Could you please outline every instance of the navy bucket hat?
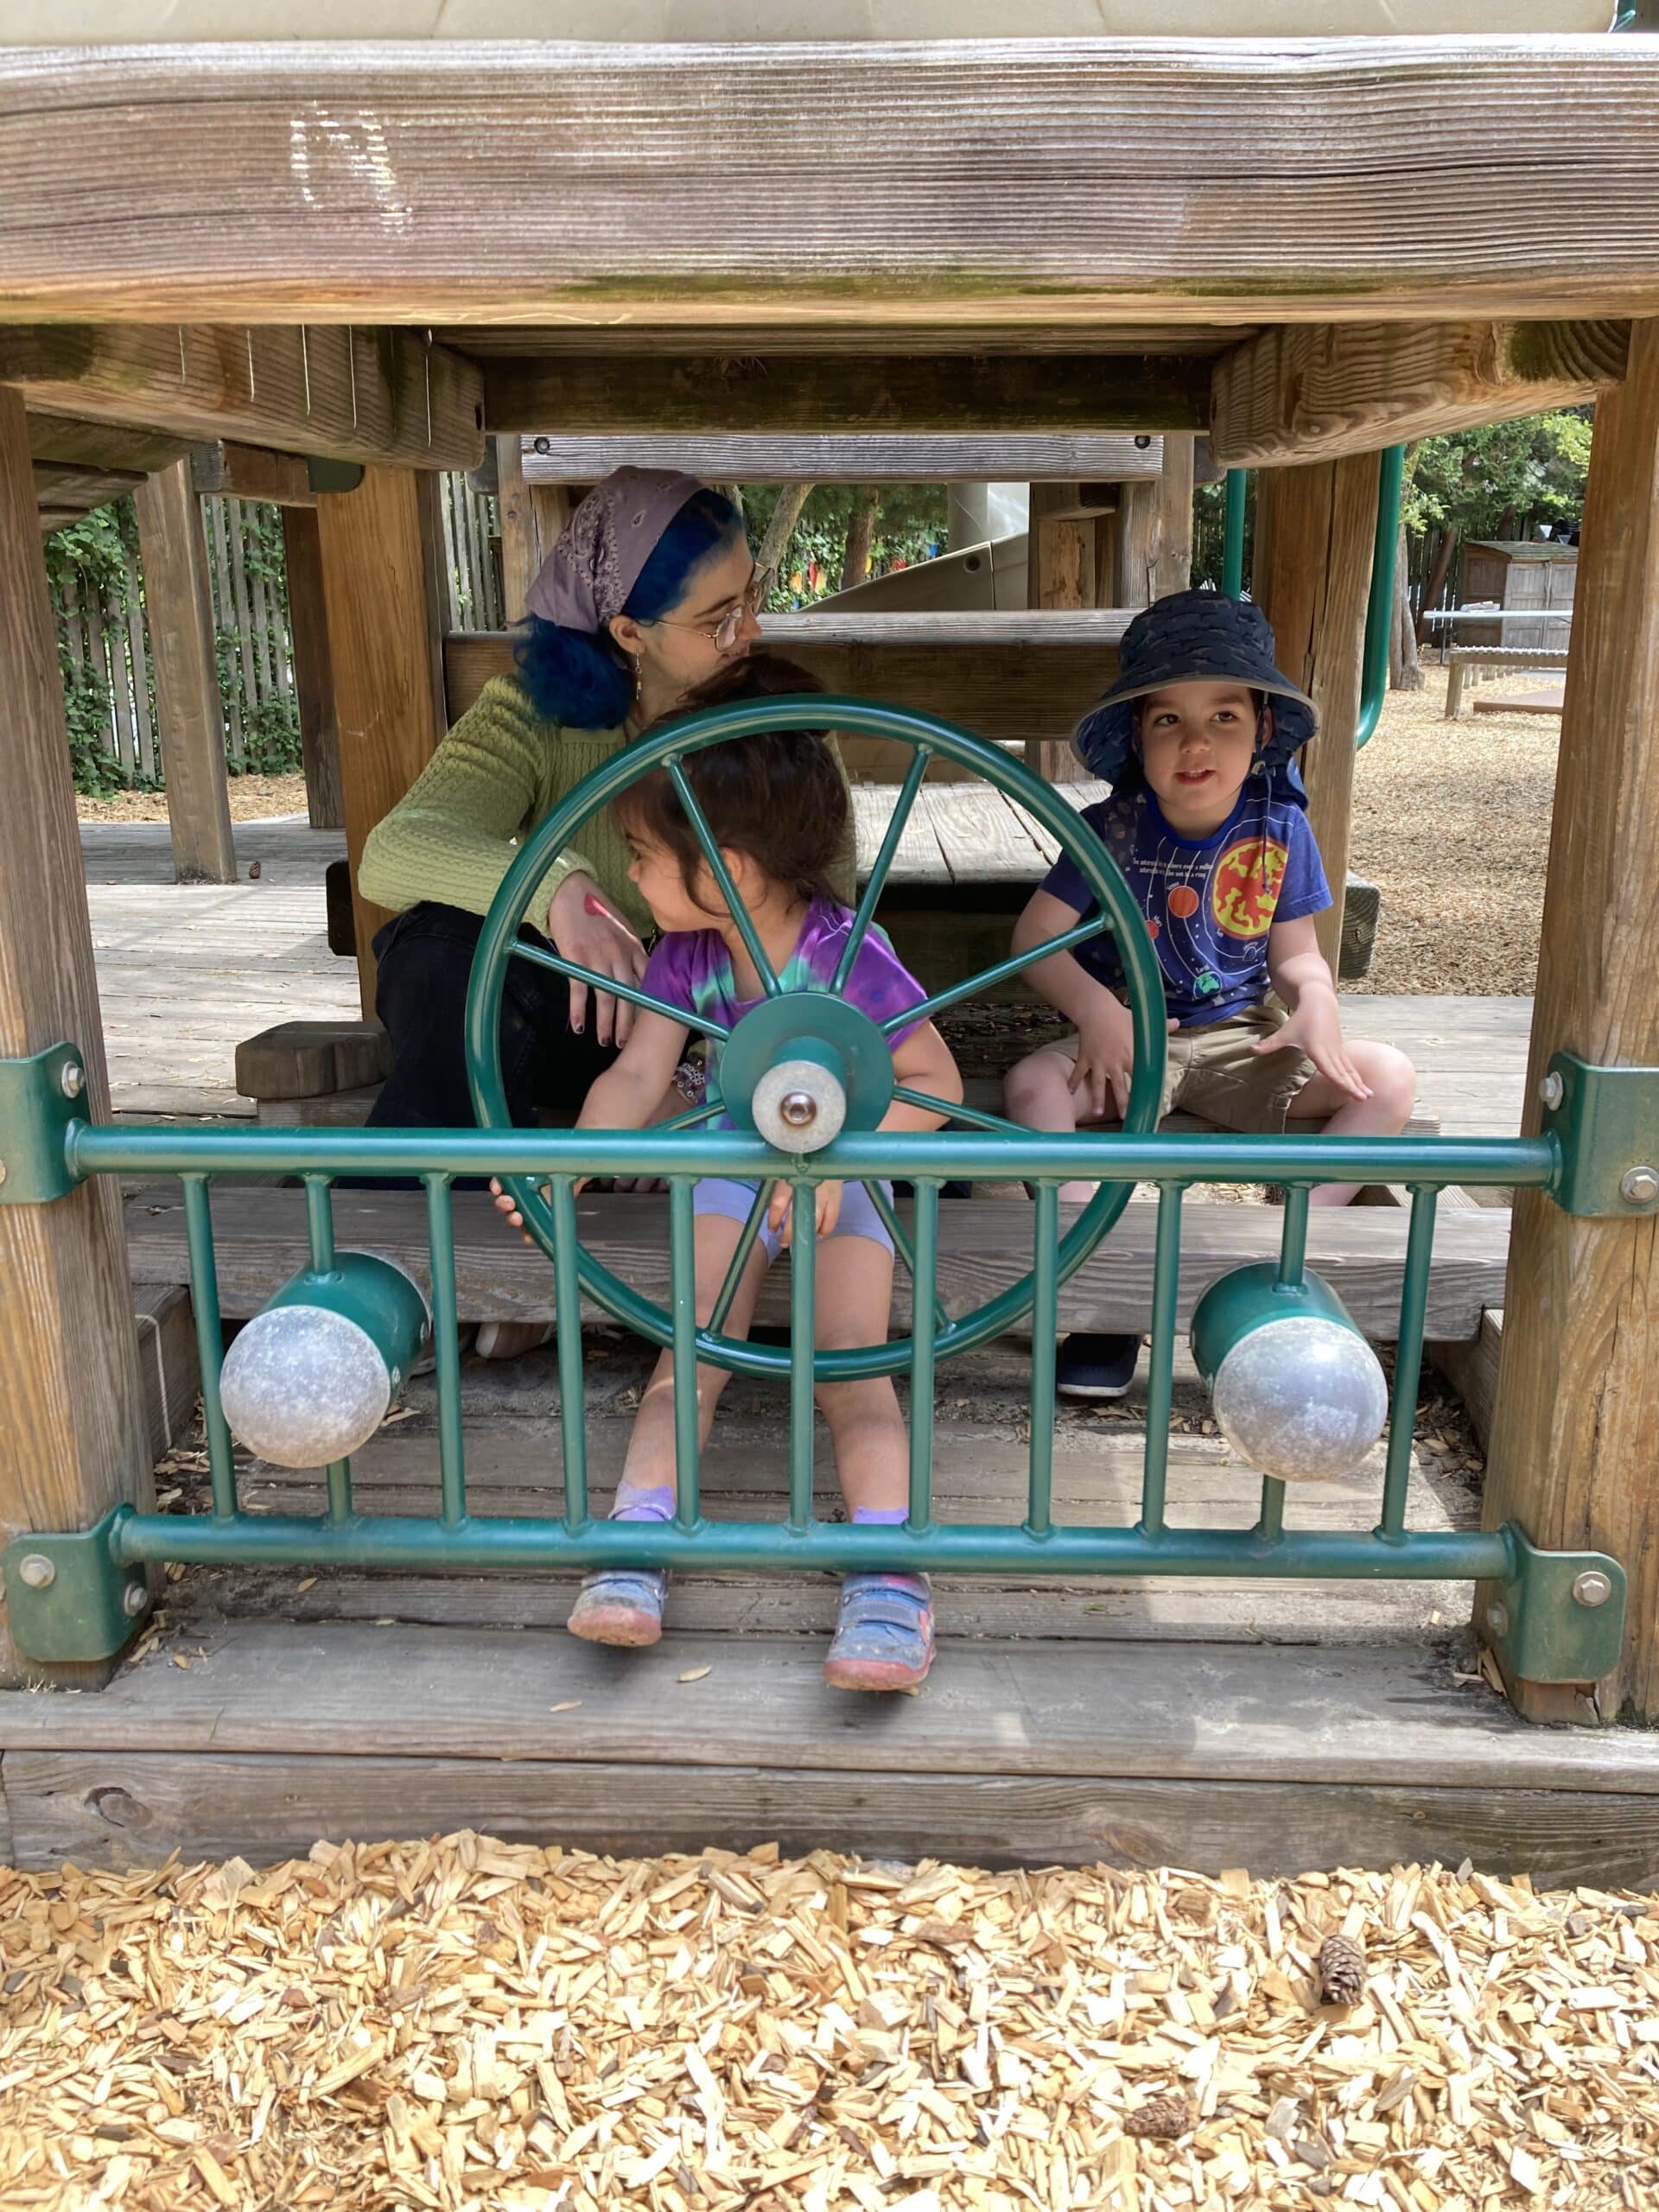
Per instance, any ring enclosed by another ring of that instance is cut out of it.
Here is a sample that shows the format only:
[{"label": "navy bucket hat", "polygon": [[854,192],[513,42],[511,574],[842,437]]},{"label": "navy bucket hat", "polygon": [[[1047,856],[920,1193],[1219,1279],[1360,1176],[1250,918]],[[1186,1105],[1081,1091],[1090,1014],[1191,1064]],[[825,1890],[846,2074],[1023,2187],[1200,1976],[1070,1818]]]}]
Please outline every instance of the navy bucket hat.
[{"label": "navy bucket hat", "polygon": [[[1258,757],[1258,766],[1269,774],[1289,768],[1294,754],[1317,732],[1317,714],[1311,699],[1274,665],[1274,635],[1265,613],[1256,605],[1214,592],[1196,589],[1166,595],[1137,614],[1123,633],[1116,680],[1075,727],[1073,747],[1092,773],[1116,785],[1136,759],[1137,702],[1146,695],[1187,681],[1235,681],[1273,696],[1274,727],[1269,742]],[[1291,770],[1291,789],[1299,792],[1300,781]]]}]

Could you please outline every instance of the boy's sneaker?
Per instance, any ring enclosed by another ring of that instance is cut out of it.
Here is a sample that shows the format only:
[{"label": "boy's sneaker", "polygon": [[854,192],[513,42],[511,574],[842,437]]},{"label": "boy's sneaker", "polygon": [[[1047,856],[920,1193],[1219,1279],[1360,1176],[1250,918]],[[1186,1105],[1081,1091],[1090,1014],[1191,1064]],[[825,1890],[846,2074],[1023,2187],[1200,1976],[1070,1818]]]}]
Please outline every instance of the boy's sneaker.
[{"label": "boy's sneaker", "polygon": [[1056,1354],[1056,1389],[1062,1395],[1090,1400],[1116,1400],[1127,1395],[1134,1383],[1142,1339],[1137,1335],[1115,1335],[1074,1332],[1060,1343]]},{"label": "boy's sneaker", "polygon": [[619,1568],[596,1571],[585,1577],[568,1624],[570,1632],[585,1640],[619,1647],[635,1648],[655,1644],[660,1638],[668,1576],[664,1571]]},{"label": "boy's sneaker", "polygon": [[927,1577],[868,1573],[848,1575],[843,1580],[835,1634],[824,1665],[824,1680],[830,1687],[856,1691],[890,1692],[915,1689],[925,1681],[934,1656],[933,1618]]}]

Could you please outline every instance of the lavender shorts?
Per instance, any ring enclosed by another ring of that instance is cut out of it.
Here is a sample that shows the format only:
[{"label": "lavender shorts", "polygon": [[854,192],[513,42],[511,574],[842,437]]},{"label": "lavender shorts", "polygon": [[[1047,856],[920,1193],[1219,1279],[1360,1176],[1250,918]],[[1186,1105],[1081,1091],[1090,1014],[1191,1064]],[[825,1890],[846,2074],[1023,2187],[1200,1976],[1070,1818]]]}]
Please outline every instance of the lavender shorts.
[{"label": "lavender shorts", "polygon": [[[830,1237],[861,1236],[871,1239],[893,1254],[893,1241],[864,1184],[854,1182],[843,1185],[841,1210]],[[757,1185],[737,1179],[712,1178],[698,1180],[694,1189],[694,1213],[697,1216],[721,1216],[741,1224],[747,1220]],[[781,1248],[782,1231],[767,1223],[763,1224],[760,1235],[769,1261],[775,1261]],[[892,1184],[884,1182],[880,1185],[889,1205],[892,1202]]]}]

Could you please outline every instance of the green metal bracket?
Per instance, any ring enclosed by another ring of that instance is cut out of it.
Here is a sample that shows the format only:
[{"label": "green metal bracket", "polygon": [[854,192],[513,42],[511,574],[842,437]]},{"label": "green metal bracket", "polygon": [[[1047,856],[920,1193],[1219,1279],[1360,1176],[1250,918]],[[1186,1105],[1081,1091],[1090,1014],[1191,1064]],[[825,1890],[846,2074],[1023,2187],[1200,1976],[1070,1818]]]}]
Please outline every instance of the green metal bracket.
[{"label": "green metal bracket", "polygon": [[27,1534],[16,1538],[0,1556],[11,1636],[19,1651],[41,1662],[92,1661],[114,1656],[127,1643],[150,1605],[150,1598],[143,1568],[123,1564],[119,1531],[134,1510],[124,1504],[114,1508],[90,1530],[65,1534]]},{"label": "green metal bracket", "polygon": [[76,1188],[79,1179],[68,1167],[66,1139],[71,1123],[84,1117],[85,1071],[81,1055],[74,1046],[62,1043],[26,1059],[0,1059],[0,1204],[38,1204],[63,1197]]},{"label": "green metal bracket", "polygon": [[1478,1625],[1510,1679],[1541,1683],[1594,1681],[1612,1671],[1621,1659],[1627,1582],[1624,1570],[1611,1556],[1592,1552],[1551,1553],[1536,1548],[1512,1522],[1505,1530],[1516,1566],[1510,1580],[1480,1585]]},{"label": "green metal bracket", "polygon": [[1560,1165],[1551,1193],[1563,1211],[1580,1217],[1644,1216],[1659,1211],[1659,1069],[1595,1066],[1568,1052],[1554,1055],[1540,1090],[1543,1106],[1542,1132],[1559,1146]]},{"label": "green metal bracket", "polygon": [[343,493],[356,490],[363,480],[364,471],[362,464],[346,462],[323,456],[308,455],[306,461],[308,489],[314,493]]}]

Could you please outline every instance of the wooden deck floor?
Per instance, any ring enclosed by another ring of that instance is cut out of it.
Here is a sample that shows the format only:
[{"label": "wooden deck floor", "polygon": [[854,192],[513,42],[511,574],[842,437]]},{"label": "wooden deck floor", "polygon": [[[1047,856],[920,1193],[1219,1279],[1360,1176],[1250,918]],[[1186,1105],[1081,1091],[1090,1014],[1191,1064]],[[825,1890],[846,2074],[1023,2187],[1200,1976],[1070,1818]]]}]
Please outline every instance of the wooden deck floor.
[{"label": "wooden deck floor", "polygon": [[[166,824],[84,823],[82,839],[115,1110],[131,1115],[251,1116],[251,1103],[238,1096],[232,1079],[235,1044],[261,1028],[289,1018],[355,1018],[358,1009],[354,970],[327,950],[321,877],[327,861],[344,855],[343,839],[290,819],[236,825],[240,866],[259,863],[259,878],[227,887],[175,887]],[[1400,998],[1353,995],[1344,1011],[1351,1033],[1392,1040],[1410,1054],[1421,1073],[1420,1103],[1449,1133],[1511,1135],[1519,1125],[1532,1001],[1520,998]],[[906,873],[916,880],[966,881],[987,868],[1035,874],[1045,861],[1035,826],[982,785],[956,785],[928,796],[951,804],[918,817],[902,852]],[[877,842],[891,796],[884,786],[860,786],[861,849]],[[968,807],[976,810],[974,838],[962,834]]]}]

